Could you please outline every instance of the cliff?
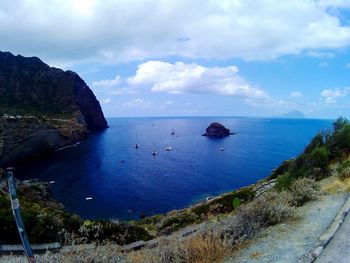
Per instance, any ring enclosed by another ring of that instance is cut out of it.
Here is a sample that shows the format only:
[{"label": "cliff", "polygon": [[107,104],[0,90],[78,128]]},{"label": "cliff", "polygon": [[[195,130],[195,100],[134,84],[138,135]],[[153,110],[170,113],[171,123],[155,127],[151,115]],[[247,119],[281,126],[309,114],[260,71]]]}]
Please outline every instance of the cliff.
[{"label": "cliff", "polygon": [[49,150],[53,150],[85,139],[89,131],[97,131],[108,127],[99,103],[93,93],[83,80],[74,72],[51,67],[44,63],[39,58],[33,57],[27,58],[19,55],[15,56],[8,52],[0,52],[0,165],[21,158]]}]

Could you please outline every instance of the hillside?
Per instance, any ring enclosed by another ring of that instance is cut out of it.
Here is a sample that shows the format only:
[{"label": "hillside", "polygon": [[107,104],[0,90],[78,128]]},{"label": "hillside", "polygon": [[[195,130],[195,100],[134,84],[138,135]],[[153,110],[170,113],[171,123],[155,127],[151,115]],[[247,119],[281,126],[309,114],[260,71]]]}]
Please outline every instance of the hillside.
[{"label": "hillside", "polygon": [[83,80],[76,73],[51,67],[44,63],[39,58],[31,57],[15,56],[8,52],[0,52],[0,165],[14,161],[18,159],[62,147],[86,139],[88,131],[97,131],[108,127],[99,103],[93,93]]}]

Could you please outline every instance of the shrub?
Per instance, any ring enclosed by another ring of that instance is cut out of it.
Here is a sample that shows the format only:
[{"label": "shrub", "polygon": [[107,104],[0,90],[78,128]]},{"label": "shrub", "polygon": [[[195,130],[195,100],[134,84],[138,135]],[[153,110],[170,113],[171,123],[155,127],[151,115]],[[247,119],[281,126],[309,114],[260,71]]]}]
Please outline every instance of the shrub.
[{"label": "shrub", "polygon": [[320,147],[322,147],[324,144],[324,137],[322,133],[317,133],[316,135],[306,147],[304,151],[305,154],[312,152],[315,148]]},{"label": "shrub", "polygon": [[324,170],[326,169],[329,163],[329,153],[327,147],[323,146],[321,147],[316,147],[310,154],[311,162],[311,166],[320,168]]},{"label": "shrub", "polygon": [[298,206],[302,206],[305,202],[309,201],[314,200],[317,198],[319,191],[319,186],[315,180],[308,178],[300,178],[293,182],[290,188],[291,196],[293,197],[293,201],[294,205]]},{"label": "shrub", "polygon": [[188,225],[195,223],[197,220],[197,218],[195,214],[191,213],[184,212],[184,213],[171,216],[164,221],[160,227],[159,231],[160,229],[161,234],[168,234]]},{"label": "shrub", "polygon": [[337,173],[339,177],[343,180],[349,177],[350,177],[350,161],[348,158],[347,160],[341,163],[337,169]]},{"label": "shrub", "polygon": [[287,189],[291,186],[293,179],[289,173],[285,173],[287,174],[280,175],[277,179],[277,181],[274,187],[280,191]]},{"label": "shrub", "polygon": [[241,202],[239,198],[237,197],[235,197],[234,199],[233,197],[232,204],[235,210],[236,209],[241,205]]},{"label": "shrub", "polygon": [[294,160],[295,159],[290,159],[292,160],[287,160],[283,161],[281,165],[272,171],[269,177],[268,176],[268,180],[271,180],[277,178],[279,176],[288,172],[293,164]]}]

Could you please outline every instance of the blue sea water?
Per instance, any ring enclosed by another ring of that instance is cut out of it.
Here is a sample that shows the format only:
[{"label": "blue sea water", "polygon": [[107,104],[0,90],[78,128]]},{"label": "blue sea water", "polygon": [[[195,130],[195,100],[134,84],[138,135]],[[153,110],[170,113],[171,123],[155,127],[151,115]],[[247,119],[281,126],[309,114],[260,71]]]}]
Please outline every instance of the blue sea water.
[{"label": "blue sea water", "polygon": [[[137,219],[141,213],[148,215],[166,212],[175,209],[182,208],[211,196],[249,185],[266,176],[284,160],[298,155],[317,131],[331,128],[332,120],[219,117],[177,118],[108,118],[110,128],[102,132],[91,134],[88,139],[77,146],[65,149],[18,166],[15,174],[20,178],[38,178],[44,181],[56,181],[51,186],[55,198],[62,202],[68,211],[75,212],[84,218],[103,219]],[[212,139],[201,136],[207,126],[214,121],[220,122],[238,134],[222,139]],[[168,145],[173,146],[173,151],[167,152],[163,149]],[[159,153],[156,157],[151,155],[154,146]],[[140,144],[139,150],[132,147],[136,143]],[[86,201],[85,197],[92,197],[92,200]],[[170,136],[173,128],[176,135]],[[224,147],[226,151],[220,151],[219,147]]]}]

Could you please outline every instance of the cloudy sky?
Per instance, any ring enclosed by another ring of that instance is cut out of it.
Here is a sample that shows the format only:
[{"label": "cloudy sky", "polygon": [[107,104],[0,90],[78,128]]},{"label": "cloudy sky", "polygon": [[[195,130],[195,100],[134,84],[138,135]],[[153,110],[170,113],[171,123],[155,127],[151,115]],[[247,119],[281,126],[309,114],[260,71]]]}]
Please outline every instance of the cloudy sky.
[{"label": "cloudy sky", "polygon": [[107,116],[247,116],[278,116],[297,110],[312,118],[333,118],[342,115],[350,118],[350,1],[344,0],[179,0],[101,0],[2,0],[0,7],[0,50],[28,56],[37,56],[52,66],[73,70],[79,73],[96,94]]}]

